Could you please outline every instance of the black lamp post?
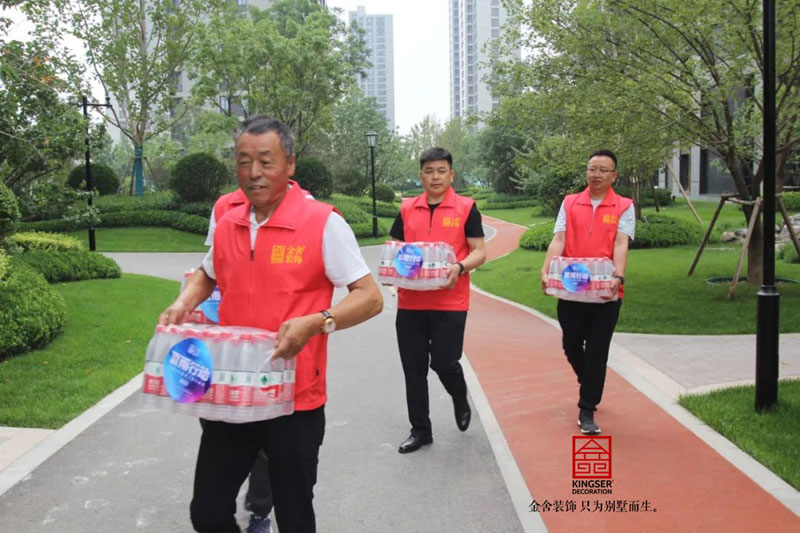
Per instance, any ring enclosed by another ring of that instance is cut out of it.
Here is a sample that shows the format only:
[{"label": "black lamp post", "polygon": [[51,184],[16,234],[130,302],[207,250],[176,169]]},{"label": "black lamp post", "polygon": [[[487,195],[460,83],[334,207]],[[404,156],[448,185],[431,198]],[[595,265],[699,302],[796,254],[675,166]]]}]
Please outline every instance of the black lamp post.
[{"label": "black lamp post", "polygon": [[764,206],[763,219],[763,282],[757,296],[757,322],[755,388],[755,409],[760,412],[771,407],[778,402],[779,338],[779,309],[780,295],[775,285],[775,267],[774,262],[775,240],[775,179],[776,163],[775,54],[775,29],[776,13],[774,0],[763,0],[764,67],[763,76],[764,99],[763,104],[763,164],[764,168],[763,189]]},{"label": "black lamp post", "polygon": [[365,134],[365,136],[370,150],[371,168],[372,198],[373,202],[373,218],[372,216],[373,228],[372,233],[373,237],[378,237],[378,227],[377,216],[376,201],[375,178],[375,157],[374,152],[377,142],[377,134],[375,131],[371,130]]}]

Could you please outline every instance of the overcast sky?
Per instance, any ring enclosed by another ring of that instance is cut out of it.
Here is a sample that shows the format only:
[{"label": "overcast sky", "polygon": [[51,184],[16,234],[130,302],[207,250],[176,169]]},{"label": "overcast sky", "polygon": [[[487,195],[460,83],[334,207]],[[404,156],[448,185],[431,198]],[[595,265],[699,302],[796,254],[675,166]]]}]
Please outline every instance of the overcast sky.
[{"label": "overcast sky", "polygon": [[[364,5],[367,14],[393,14],[395,86],[395,122],[401,134],[406,134],[413,125],[421,121],[425,115],[434,115],[441,123],[449,120],[449,16],[447,0],[327,0],[327,6],[344,9],[343,19],[347,21],[347,12],[356,10],[357,6]],[[3,15],[10,15],[17,23],[10,33],[12,38],[23,38],[31,26],[21,21],[21,15],[15,10],[3,10]],[[102,90],[97,90],[94,97],[103,99]]]},{"label": "overcast sky", "polygon": [[327,6],[345,9],[344,17],[347,21],[347,11],[355,11],[358,5],[364,6],[367,15],[393,14],[395,86],[395,122],[401,134],[405,134],[426,115],[433,115],[441,122],[448,121],[450,112],[449,87],[449,14],[447,0],[327,0]]}]

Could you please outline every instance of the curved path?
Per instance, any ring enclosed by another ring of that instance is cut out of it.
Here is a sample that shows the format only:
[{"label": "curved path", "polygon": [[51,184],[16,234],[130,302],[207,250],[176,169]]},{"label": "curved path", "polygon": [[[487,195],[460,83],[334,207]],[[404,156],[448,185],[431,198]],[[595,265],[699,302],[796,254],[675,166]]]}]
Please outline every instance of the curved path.
[{"label": "curved path", "polygon": [[[759,486],[702,439],[610,367],[603,401],[597,413],[598,422],[612,441],[612,495],[572,495],[572,437],[581,435],[576,426],[577,383],[561,349],[560,332],[551,320],[542,319],[525,310],[473,290],[465,350],[518,467],[549,531],[669,531],[800,531],[800,517]],[[487,244],[490,260],[511,252],[524,228],[498,220],[486,219],[498,232]],[[797,498],[797,491],[789,491],[787,499]],[[638,506],[638,512],[630,510],[634,501]],[[575,509],[571,511],[568,502],[575,501]]]}]

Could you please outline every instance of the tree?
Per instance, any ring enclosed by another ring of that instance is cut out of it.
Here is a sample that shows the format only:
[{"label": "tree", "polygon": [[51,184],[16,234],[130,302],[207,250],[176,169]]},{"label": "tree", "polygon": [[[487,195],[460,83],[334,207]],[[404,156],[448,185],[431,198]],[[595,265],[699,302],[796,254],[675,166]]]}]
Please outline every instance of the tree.
[{"label": "tree", "polygon": [[[535,51],[526,62],[519,63],[519,68],[535,75],[590,80],[594,91],[648,111],[642,121],[659,117],[660,124],[670,124],[677,143],[702,145],[723,160],[742,199],[751,200],[759,196],[764,169],[761,159],[760,125],[762,120],[763,95],[758,82],[764,67],[760,3],[744,0],[682,2],[678,0],[622,0],[562,2],[558,0],[543,0],[532,3],[512,0],[508,3],[515,24],[519,24],[523,43]],[[777,166],[779,175],[800,144],[800,90],[800,47],[794,46],[800,36],[800,9],[795,1],[777,4]],[[763,240],[761,225],[757,224],[751,238],[748,252],[748,283],[761,284]],[[743,209],[748,222],[754,211],[751,205]]]},{"label": "tree", "polygon": [[476,183],[479,179],[479,175],[485,172],[481,163],[481,158],[477,135],[466,121],[459,117],[455,117],[446,123],[435,142],[436,145],[446,149],[452,154],[455,173],[454,185],[458,188],[462,188],[469,183]]},{"label": "tree", "polygon": [[24,4],[25,11],[36,24],[37,38],[56,46],[64,41],[65,35],[72,35],[82,42],[86,51],[86,62],[92,74],[115,100],[117,107],[114,112],[105,114],[105,118],[134,144],[134,170],[137,196],[143,193],[143,165],[144,146],[147,140],[167,130],[181,118],[184,109],[174,97],[181,72],[193,49],[194,39],[204,17],[214,8],[221,6],[221,0],[95,0],[51,0],[47,2],[30,1]]},{"label": "tree", "polygon": [[68,58],[55,57],[46,43],[10,41],[3,39],[7,21],[0,20],[0,133],[0,182],[20,192],[37,179],[48,177],[56,171],[64,169],[83,150],[85,124],[76,107],[70,104],[62,95],[69,87],[68,77],[71,66]]},{"label": "tree", "polygon": [[198,53],[192,67],[197,97],[229,114],[239,110],[246,116],[261,112],[280,120],[292,128],[295,136],[297,154],[301,157],[317,138],[330,118],[330,107],[343,96],[367,63],[364,43],[358,32],[348,32],[346,27],[334,14],[311,0],[281,0],[265,11],[250,9],[250,16],[242,16],[237,10],[228,10],[212,17],[198,44]]}]

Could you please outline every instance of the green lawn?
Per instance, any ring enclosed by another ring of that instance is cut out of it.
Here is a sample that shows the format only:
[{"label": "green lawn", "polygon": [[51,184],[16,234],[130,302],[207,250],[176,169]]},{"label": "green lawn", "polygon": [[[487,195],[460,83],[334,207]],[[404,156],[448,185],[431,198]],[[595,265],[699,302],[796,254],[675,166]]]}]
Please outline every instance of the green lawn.
[{"label": "green lawn", "polygon": [[541,223],[554,220],[554,217],[544,216],[540,216],[540,207],[521,207],[523,208],[505,209],[493,209],[481,210],[481,214],[528,227]]},{"label": "green lawn", "polygon": [[158,314],[174,300],[179,288],[179,283],[144,276],[124,275],[121,279],[83,281],[55,285],[67,302],[68,318],[64,333],[47,347],[20,355],[0,362],[0,426],[48,428],[59,428],[142,371],[146,347],[153,333]]},{"label": "green lawn", "polygon": [[680,404],[795,488],[800,490],[800,447],[797,443],[800,438],[800,380],[779,382],[779,402],[776,407],[765,413],[756,413],[754,409],[754,386],[736,387],[713,392],[705,395],[685,396],[680,399]]},{"label": "green lawn", "polygon": [[[117,228],[96,228],[95,233],[97,251],[102,252],[205,252],[208,248],[204,243],[206,236],[186,232],[166,227],[119,227]],[[69,233],[80,240],[88,248],[88,230],[81,230]]]},{"label": "green lawn", "polygon": [[[726,202],[715,224],[715,229],[720,230],[727,230],[739,228],[746,228],[746,222],[743,213],[738,205]],[[697,223],[696,219],[689,208],[685,200],[679,198],[671,205],[661,208],[661,213],[675,218],[679,218],[693,223]],[[713,201],[693,201],[692,204],[700,217],[702,221],[703,228],[707,228],[718,205],[718,200]],[[656,214],[655,207],[647,207],[642,210],[644,215]]]},{"label": "green lawn", "polygon": [[[709,246],[704,253],[693,276],[687,278],[686,273],[696,250],[694,246],[663,249],[631,250],[629,254],[625,300],[616,331],[624,332],[671,334],[737,334],[754,333],[755,324],[757,287],[740,282],[732,299],[727,299],[728,284],[711,285],[705,281],[711,277],[733,276],[740,247]],[[505,257],[480,267],[473,275],[473,282],[484,290],[523,304],[555,318],[557,299],[541,294],[539,274],[545,253],[519,249]],[[800,332],[800,284],[778,284],[781,295],[781,321],[780,328],[782,332]],[[776,272],[779,277],[800,280],[800,265],[777,261]]]}]

